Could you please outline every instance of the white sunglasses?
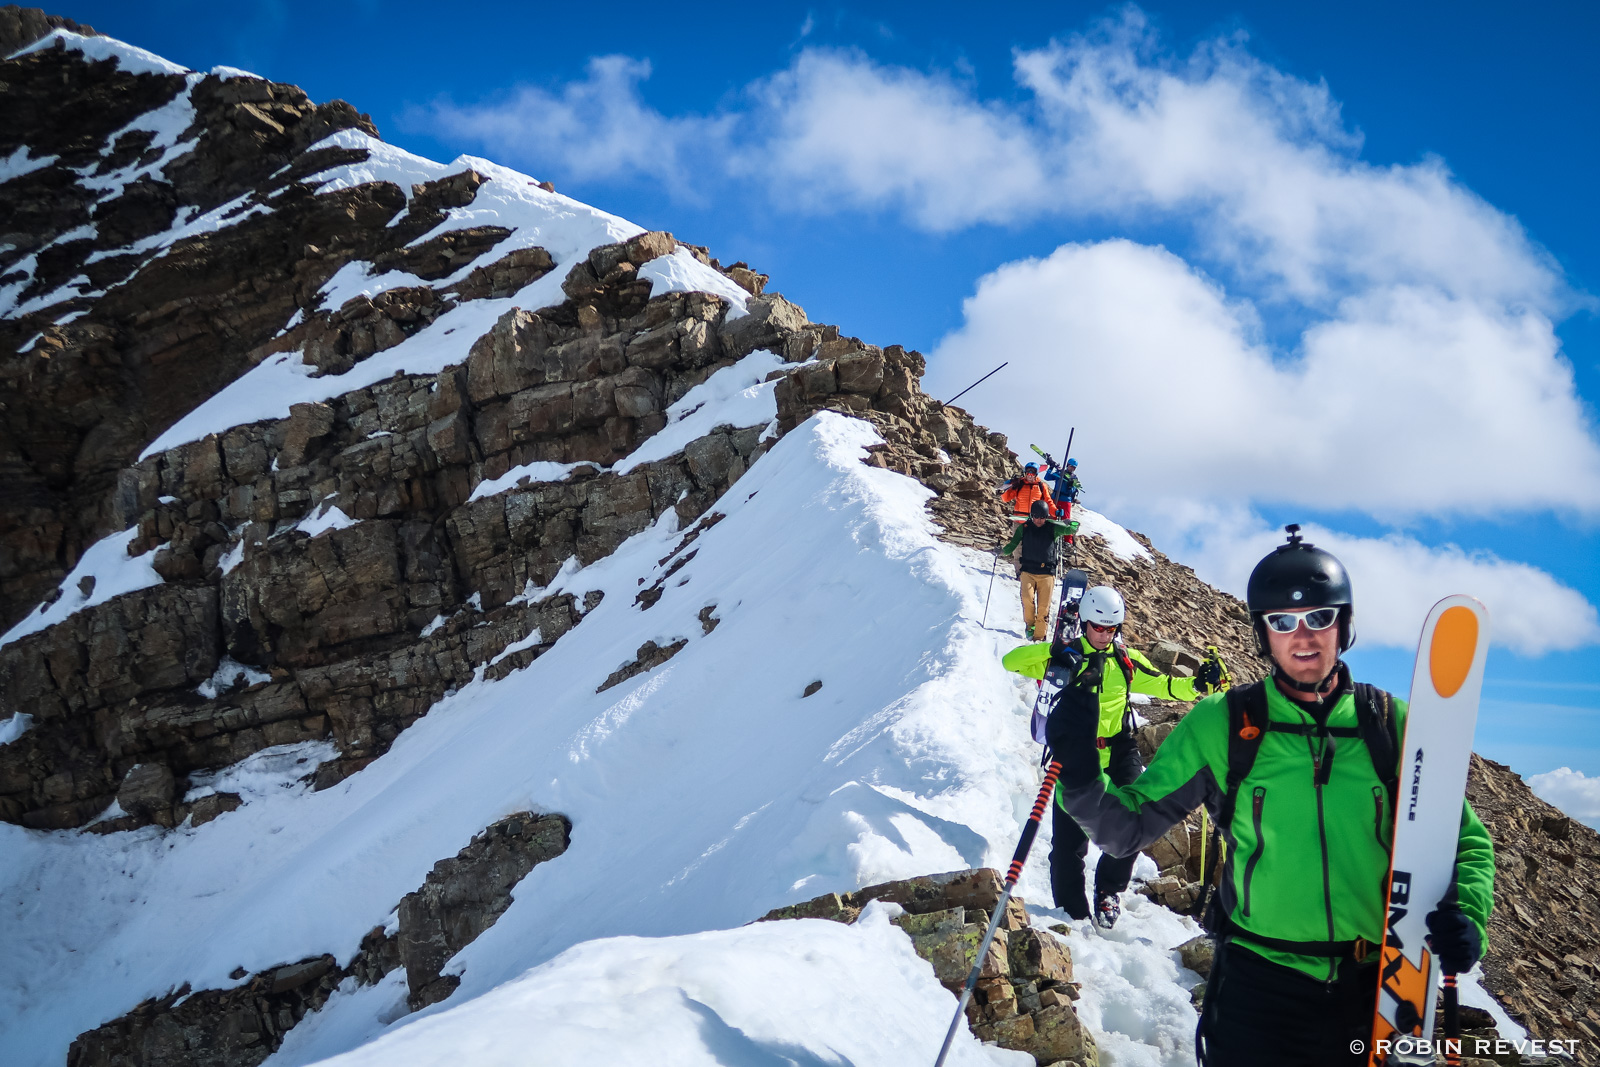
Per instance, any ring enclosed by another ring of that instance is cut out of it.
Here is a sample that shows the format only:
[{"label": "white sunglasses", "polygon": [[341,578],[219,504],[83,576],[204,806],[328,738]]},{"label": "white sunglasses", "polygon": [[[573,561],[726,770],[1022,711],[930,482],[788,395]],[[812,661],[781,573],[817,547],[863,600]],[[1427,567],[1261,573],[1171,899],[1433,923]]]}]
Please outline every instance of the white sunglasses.
[{"label": "white sunglasses", "polygon": [[1309,630],[1320,631],[1332,626],[1338,619],[1339,609],[1330,607],[1295,611],[1288,611],[1265,613],[1264,619],[1268,627],[1277,633],[1286,634],[1295,632],[1302,619]]}]

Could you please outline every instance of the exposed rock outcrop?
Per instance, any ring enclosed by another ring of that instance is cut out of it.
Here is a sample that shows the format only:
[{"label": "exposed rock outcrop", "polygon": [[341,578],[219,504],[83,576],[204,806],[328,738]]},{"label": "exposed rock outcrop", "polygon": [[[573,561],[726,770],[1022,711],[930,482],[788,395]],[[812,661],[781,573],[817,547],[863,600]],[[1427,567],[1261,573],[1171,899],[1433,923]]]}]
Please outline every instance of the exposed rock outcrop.
[{"label": "exposed rock outcrop", "polygon": [[36,8],[24,8],[14,4],[0,6],[0,57],[8,56],[38,41],[56,29],[63,29],[85,36],[96,36],[95,30],[90,26],[80,24],[69,18],[50,14]]},{"label": "exposed rock outcrop", "polygon": [[141,1004],[123,1016],[79,1036],[70,1047],[67,1067],[255,1067],[279,1048],[288,1032],[308,1015],[321,1009],[335,989],[373,985],[397,968],[405,967],[411,1011],[445,999],[459,985],[459,975],[440,975],[448,960],[492,925],[512,902],[514,886],[537,864],[560,855],[569,844],[570,826],[564,817],[523,812],[490,825],[456,856],[437,863],[422,886],[399,902],[395,932],[376,927],[365,936],[355,957],[344,966],[327,953],[234,978],[243,980],[235,987],[192,992],[187,985]]},{"label": "exposed rock outcrop", "polygon": [[[1030,926],[1024,902],[1012,896],[986,954],[974,994],[965,1011],[975,1037],[1001,1047],[1030,1053],[1038,1064],[1095,1067],[1099,1062],[1097,1045],[1072,1008],[1080,987],[1074,982],[1070,951],[1053,933]],[[940,983],[958,996],[978,958],[978,948],[1004,888],[998,872],[988,868],[924,876],[870,886],[850,893],[832,893],[771,911],[759,921],[810,918],[852,923],[874,899],[893,903],[905,910],[892,921],[908,934],[918,955],[930,963]]]}]

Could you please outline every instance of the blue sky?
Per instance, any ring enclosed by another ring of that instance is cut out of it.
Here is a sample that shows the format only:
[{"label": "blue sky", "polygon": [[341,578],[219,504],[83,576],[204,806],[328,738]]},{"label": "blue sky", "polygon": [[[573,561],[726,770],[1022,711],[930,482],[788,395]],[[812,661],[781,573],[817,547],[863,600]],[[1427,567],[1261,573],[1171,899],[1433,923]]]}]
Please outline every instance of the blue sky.
[{"label": "blue sky", "polygon": [[1600,210],[1594,203],[1600,84],[1586,51],[1600,25],[1593,5],[1297,5],[1242,3],[1012,5],[1000,19],[959,4],[625,6],[596,9],[480,3],[447,20],[435,4],[365,3],[81,3],[61,12],[195,68],[232,64],[368,110],[387,139],[437,159],[480,153],[552,181],[564,192],[754,266],[813,316],[875,343],[902,343],[931,354],[929,390],[951,392],[1007,357],[1013,364],[961,402],[1024,449],[1030,439],[1055,452],[1076,424],[1090,499],[1214,581],[1236,587],[1279,523],[1305,521],[1353,564],[1366,626],[1353,662],[1371,679],[1403,692],[1410,676],[1408,642],[1428,598],[1460,588],[1488,599],[1505,642],[1492,656],[1478,748],[1528,774],[1566,765],[1599,776],[1600,465],[1593,410],[1600,395]]}]

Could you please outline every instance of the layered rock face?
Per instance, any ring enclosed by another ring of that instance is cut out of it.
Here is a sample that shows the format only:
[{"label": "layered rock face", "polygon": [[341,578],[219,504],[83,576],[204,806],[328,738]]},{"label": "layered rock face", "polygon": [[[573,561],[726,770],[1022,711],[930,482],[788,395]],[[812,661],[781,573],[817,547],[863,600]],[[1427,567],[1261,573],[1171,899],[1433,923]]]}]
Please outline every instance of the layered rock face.
[{"label": "layered rock face", "polygon": [[[298,88],[249,78],[167,72],[149,63],[134,72],[113,61],[87,62],[80,52],[47,48],[0,63],[0,96],[7,119],[0,127],[0,157],[11,157],[15,174],[0,189],[0,387],[7,397],[0,413],[0,625],[8,626],[53,588],[87,546],[117,523],[110,492],[118,474],[158,430],[207,398],[263,356],[262,347],[345,260],[398,249],[443,218],[426,196],[421,210],[391,230],[384,227],[406,199],[392,186],[372,185],[317,197],[301,183],[306,174],[351,154],[336,148],[308,154],[307,148],[340,129],[376,130],[343,101],[314,106]],[[15,43],[68,22],[9,7],[5,23]]]},{"label": "layered rock face", "polygon": [[[152,437],[265,358],[302,360],[311,374],[334,378],[430,329],[440,316],[473,301],[505,300],[555,269],[555,256],[537,245],[497,251],[513,230],[466,224],[486,176],[467,168],[409,188],[376,180],[315,192],[332,167],[374,161],[371,125],[343,104],[313,106],[293,88],[235,76],[135,73],[55,47],[0,63],[9,93],[32,110],[13,138],[28,158],[60,157],[0,186],[0,210],[8,212],[16,307],[0,324],[19,350],[7,360],[18,400],[7,405],[11,500],[4,511],[14,537],[4,558],[8,617],[31,610],[95,535],[135,527],[128,554],[149,554],[162,584],[96,604],[0,648],[0,684],[7,710],[31,713],[35,726],[0,752],[0,817],[43,829],[79,826],[128,799],[101,830],[210,817],[228,801],[184,804],[184,778],[271,746],[331,737],[342,755],[317,773],[323,787],[366,764],[450,688],[525,665],[579,621],[594,602],[571,594],[537,596],[569,559],[589,565],[670,510],[689,529],[777,434],[820,407],[874,415],[922,459],[917,473],[938,487],[972,491],[1001,477],[1010,457],[960,410],[944,410],[919,392],[920,355],[872,347],[813,323],[741,264],[721,275],[748,286],[747,310],[704,292],[653,293],[639,268],[675,252],[715,270],[705,252],[652,232],[565,258],[555,305],[510,309],[448,344],[459,355],[434,374],[403,374],[291,408],[287,418],[237,425],[137,459]],[[761,349],[802,368],[803,383],[780,383],[778,426],[714,427],[663,458],[608,470],[667,425],[669,408],[713,374]],[[126,196],[96,201],[78,172],[143,159],[108,134],[177,101],[194,112],[168,162],[140,177],[170,207],[137,233],[105,225]],[[250,217],[144,252],[113,253],[221,202]],[[323,285],[350,264],[375,277],[402,271],[411,282],[324,307]],[[527,463],[564,465],[502,492],[475,491]],[[94,293],[59,282],[114,259]],[[364,148],[306,148],[343,125]],[[55,455],[41,426],[67,415]],[[655,651],[633,661],[643,670],[663,658]],[[72,253],[56,270],[39,257]],[[51,243],[85,227],[95,236]],[[71,121],[88,108],[99,124]]]}]

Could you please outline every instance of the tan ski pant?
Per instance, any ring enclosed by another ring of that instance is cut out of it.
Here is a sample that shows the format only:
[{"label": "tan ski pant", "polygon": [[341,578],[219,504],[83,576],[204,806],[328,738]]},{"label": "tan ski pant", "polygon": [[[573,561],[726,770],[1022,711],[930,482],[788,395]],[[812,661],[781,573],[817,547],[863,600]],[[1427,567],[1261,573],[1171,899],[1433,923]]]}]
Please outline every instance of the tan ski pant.
[{"label": "tan ski pant", "polygon": [[1053,574],[1034,574],[1024,571],[1020,574],[1022,607],[1025,633],[1031,632],[1036,642],[1049,639],[1051,622],[1050,616],[1054,579]]}]

